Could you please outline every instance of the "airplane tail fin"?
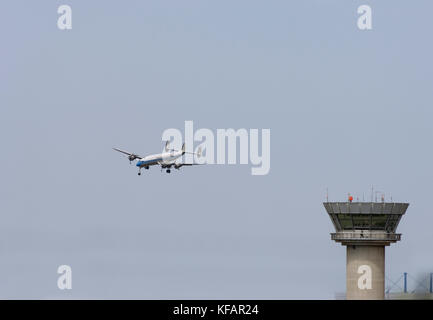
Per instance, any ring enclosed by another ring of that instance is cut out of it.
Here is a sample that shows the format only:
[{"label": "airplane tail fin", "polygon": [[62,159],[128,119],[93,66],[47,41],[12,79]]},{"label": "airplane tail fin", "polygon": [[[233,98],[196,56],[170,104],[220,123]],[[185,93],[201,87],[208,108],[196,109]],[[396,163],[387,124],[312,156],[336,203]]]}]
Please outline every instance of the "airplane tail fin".
[{"label": "airplane tail fin", "polygon": [[166,141],[165,148],[164,148],[167,153],[169,150],[168,145],[169,147],[170,141]]},{"label": "airplane tail fin", "polygon": [[186,154],[184,153],[192,154],[197,156],[197,158],[200,158],[202,155],[202,149],[200,146],[197,150],[197,152],[187,152],[185,148],[185,143],[183,143],[182,148],[182,155]]}]

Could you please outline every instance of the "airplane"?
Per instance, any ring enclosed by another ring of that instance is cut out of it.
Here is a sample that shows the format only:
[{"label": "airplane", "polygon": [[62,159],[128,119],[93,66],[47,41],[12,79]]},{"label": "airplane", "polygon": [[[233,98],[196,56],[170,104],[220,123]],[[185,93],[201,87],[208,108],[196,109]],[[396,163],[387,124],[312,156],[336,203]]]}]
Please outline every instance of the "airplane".
[{"label": "airplane", "polygon": [[139,169],[138,175],[142,175],[141,174],[142,167],[148,170],[150,166],[157,165],[161,165],[161,170],[165,168],[167,173],[171,173],[171,166],[179,170],[183,166],[200,165],[196,163],[176,163],[176,160],[181,157],[186,153],[192,154],[196,154],[198,158],[201,157],[201,150],[200,146],[197,153],[189,152],[185,152],[185,143],[183,143],[181,150],[169,149],[169,141],[166,141],[165,148],[164,147],[165,152],[158,154],[149,155],[145,157],[141,157],[140,155],[133,153],[128,152],[117,148],[113,148],[114,150],[124,154],[128,156],[130,163],[138,158],[136,165]]}]

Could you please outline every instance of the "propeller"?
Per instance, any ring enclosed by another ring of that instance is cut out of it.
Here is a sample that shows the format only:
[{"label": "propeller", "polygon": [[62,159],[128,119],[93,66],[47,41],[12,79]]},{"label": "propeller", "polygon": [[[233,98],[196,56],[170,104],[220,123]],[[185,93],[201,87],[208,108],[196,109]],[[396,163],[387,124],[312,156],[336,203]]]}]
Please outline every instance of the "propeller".
[{"label": "propeller", "polygon": [[139,158],[137,155],[132,154],[128,156],[128,158],[130,162],[130,163],[136,159]]}]

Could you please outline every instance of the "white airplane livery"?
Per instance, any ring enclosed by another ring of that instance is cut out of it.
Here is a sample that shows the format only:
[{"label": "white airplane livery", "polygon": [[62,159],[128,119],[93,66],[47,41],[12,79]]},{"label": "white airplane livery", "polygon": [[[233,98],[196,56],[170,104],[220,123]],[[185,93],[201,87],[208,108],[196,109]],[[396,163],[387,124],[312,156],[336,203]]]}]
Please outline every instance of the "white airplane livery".
[{"label": "white airplane livery", "polygon": [[201,148],[199,148],[197,153],[187,152],[185,150],[185,142],[182,146],[182,150],[169,149],[169,141],[167,141],[164,148],[165,152],[158,154],[149,155],[145,157],[141,157],[140,155],[115,148],[113,148],[114,150],[122,153],[128,156],[129,161],[131,162],[138,159],[136,165],[139,169],[138,175],[141,175],[141,168],[149,169],[150,166],[156,165],[160,165],[161,169],[166,169],[167,174],[171,172],[171,168],[179,169],[183,166],[199,165],[195,163],[179,163],[175,161],[186,153],[195,154],[199,157],[201,156]]}]

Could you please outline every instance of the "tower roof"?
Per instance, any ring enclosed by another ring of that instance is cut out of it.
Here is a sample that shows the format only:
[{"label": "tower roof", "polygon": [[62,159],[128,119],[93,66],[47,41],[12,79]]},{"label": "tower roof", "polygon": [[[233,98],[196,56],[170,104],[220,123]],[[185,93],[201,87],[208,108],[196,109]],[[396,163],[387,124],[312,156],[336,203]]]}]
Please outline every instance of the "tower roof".
[{"label": "tower roof", "polygon": [[347,230],[373,230],[384,231],[390,233],[394,233],[402,216],[406,211],[410,203],[366,202],[324,202],[324,206],[328,213],[332,221],[337,232]]}]

